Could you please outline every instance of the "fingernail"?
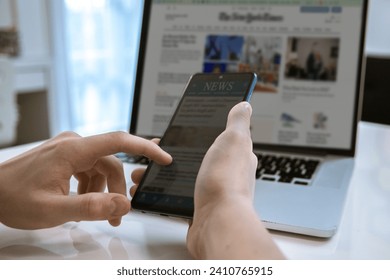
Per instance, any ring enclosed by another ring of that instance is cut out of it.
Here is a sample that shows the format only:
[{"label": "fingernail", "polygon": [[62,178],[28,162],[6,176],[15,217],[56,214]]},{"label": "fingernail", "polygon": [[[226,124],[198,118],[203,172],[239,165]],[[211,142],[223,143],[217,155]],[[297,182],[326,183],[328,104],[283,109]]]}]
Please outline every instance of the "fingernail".
[{"label": "fingernail", "polygon": [[170,164],[173,160],[173,158],[168,152],[167,155],[169,159],[169,162]]},{"label": "fingernail", "polygon": [[126,214],[129,210],[129,202],[125,202],[123,198],[118,197],[114,197],[111,201],[110,206],[110,214],[113,216],[122,216]]},{"label": "fingernail", "polygon": [[247,111],[251,114],[252,114],[252,108],[250,104],[251,103],[245,102],[244,101],[244,106]]}]

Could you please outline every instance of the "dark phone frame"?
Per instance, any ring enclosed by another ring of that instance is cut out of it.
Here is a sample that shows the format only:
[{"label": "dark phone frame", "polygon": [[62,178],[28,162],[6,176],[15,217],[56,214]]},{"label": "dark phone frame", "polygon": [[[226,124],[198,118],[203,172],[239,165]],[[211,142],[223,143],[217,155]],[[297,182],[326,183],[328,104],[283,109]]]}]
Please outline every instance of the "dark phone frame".
[{"label": "dark phone frame", "polygon": [[[165,216],[170,216],[186,218],[192,218],[194,209],[193,197],[184,197],[172,195],[151,193],[142,191],[142,185],[148,175],[151,168],[157,163],[150,162],[138,187],[136,192],[133,197],[131,203],[134,210],[162,215]],[[227,80],[231,77],[243,76],[242,80],[249,82],[245,94],[242,98],[242,101],[247,101],[249,102],[257,80],[256,74],[252,73],[236,73],[210,74],[198,73],[191,76],[185,87],[184,92],[176,109],[169,123],[167,130],[171,127],[187,93],[187,90],[193,82],[206,81],[219,81],[226,78]],[[143,195],[151,197],[140,202],[139,197]],[[165,132],[159,144],[163,146],[166,133]],[[172,203],[174,200],[183,202],[181,203]],[[170,199],[168,204],[165,199]]]},{"label": "dark phone frame", "polygon": [[[364,87],[365,61],[364,50],[367,15],[368,4],[368,0],[363,0],[361,18],[361,36],[359,44],[358,61],[358,66],[356,69],[355,94],[353,117],[353,123],[351,126],[352,131],[351,135],[349,148],[344,149],[315,147],[306,147],[290,145],[268,144],[254,144],[254,149],[258,150],[263,149],[284,152],[302,153],[318,155],[325,155],[330,154],[351,157],[355,155],[356,149],[357,125],[361,118]],[[140,43],[137,70],[133,103],[131,114],[131,120],[129,133],[137,135],[137,122],[139,111],[140,97],[142,90],[142,85],[145,59],[147,47],[147,41],[151,16],[153,0],[144,0],[144,6],[142,26]],[[139,135],[139,136],[151,139],[152,138],[161,137],[161,135]]]}]

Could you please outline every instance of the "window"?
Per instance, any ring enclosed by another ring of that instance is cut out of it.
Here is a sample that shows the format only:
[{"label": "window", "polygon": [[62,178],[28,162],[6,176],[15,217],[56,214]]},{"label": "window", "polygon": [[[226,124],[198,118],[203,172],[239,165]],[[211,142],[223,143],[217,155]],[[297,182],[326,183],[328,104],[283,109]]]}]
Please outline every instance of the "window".
[{"label": "window", "polygon": [[[65,113],[57,120],[67,124],[59,125],[59,130],[72,130],[82,135],[88,135],[117,130],[128,131],[136,65],[142,10],[142,1],[138,0],[64,0],[61,6],[54,4],[54,22],[63,21],[55,29],[54,33],[63,30],[63,35],[53,34],[58,37],[55,46],[57,53],[57,64],[63,64],[65,70],[57,71],[57,78],[56,89],[62,96],[55,102],[57,107]],[[62,44],[57,43],[60,35]]]}]

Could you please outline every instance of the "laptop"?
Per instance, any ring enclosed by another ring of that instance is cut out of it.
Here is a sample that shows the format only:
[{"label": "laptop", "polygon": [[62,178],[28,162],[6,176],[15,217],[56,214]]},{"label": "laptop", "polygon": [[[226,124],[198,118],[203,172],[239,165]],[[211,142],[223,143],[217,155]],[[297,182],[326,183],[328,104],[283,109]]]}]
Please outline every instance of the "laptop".
[{"label": "laptop", "polygon": [[270,229],[321,237],[330,237],[334,235],[340,222],[354,164],[358,120],[360,113],[362,80],[364,67],[363,55],[367,2],[363,0],[313,1],[216,0],[145,0],[140,46],[130,128],[130,133],[144,137],[161,137],[180,99],[184,86],[191,75],[198,72],[256,72],[258,80],[251,102],[253,109],[251,128],[254,150],[259,159],[256,184],[254,205],[266,227]]}]

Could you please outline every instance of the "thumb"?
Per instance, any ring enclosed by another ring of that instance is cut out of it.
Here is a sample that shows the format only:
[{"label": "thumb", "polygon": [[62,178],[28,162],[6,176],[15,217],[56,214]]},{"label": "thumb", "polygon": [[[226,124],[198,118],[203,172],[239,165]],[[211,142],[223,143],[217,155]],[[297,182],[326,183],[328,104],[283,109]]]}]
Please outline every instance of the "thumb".
[{"label": "thumb", "polygon": [[250,121],[252,112],[252,108],[250,104],[248,102],[244,101],[239,103],[232,108],[229,113],[226,128],[229,129],[240,129],[247,128],[249,132],[250,125]]},{"label": "thumb", "polygon": [[130,201],[124,195],[112,193],[87,193],[81,195],[62,197],[62,201],[60,202],[62,211],[60,219],[64,222],[71,221],[81,221],[108,220],[112,226],[120,225],[121,217],[129,212],[130,208]]}]

